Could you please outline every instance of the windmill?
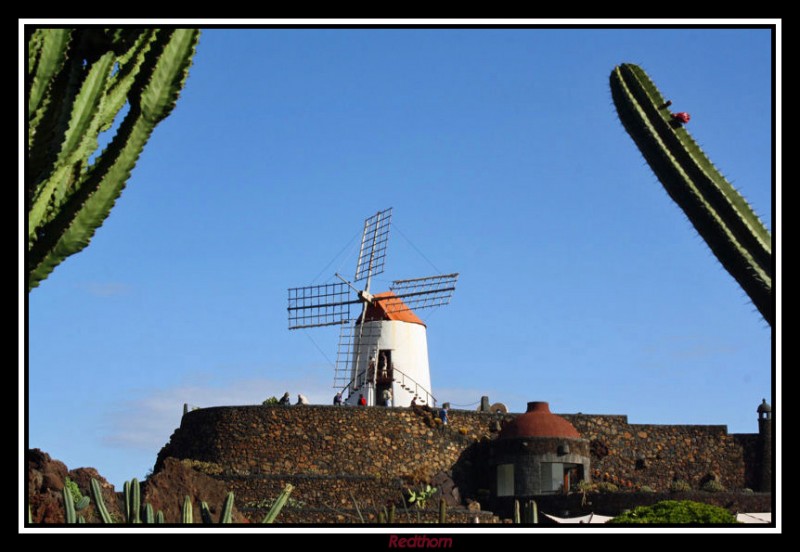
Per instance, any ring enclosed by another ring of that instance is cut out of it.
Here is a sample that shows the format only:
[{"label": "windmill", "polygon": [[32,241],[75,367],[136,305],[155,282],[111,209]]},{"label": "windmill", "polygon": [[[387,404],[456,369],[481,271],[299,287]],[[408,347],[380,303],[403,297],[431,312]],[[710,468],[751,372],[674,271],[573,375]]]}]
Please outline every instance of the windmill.
[{"label": "windmill", "polygon": [[[370,288],[372,278],[384,271],[388,235],[392,212],[390,208],[379,212],[365,220],[360,249],[353,280],[349,281],[338,273],[334,274],[341,282],[293,288],[288,289],[288,307],[289,329],[340,325],[340,331],[333,387],[342,392],[347,404],[356,405],[363,395],[368,405],[405,406],[413,402],[435,406],[436,400],[432,394],[427,349],[426,325],[413,311],[447,305],[454,291],[458,273],[393,281],[388,292],[372,294]],[[387,389],[392,399],[388,405],[384,399]],[[361,290],[353,284],[363,282]]]}]

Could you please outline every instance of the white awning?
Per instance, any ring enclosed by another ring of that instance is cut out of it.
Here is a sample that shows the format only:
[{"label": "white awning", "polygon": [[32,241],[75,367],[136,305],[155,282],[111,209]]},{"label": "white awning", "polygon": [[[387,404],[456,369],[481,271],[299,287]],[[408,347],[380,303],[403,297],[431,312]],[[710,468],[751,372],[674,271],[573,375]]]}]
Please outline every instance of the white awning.
[{"label": "white awning", "polygon": [[736,513],[736,520],[741,523],[754,524],[763,523],[767,523],[767,524],[772,522],[772,515],[770,511],[765,513]]},{"label": "white awning", "polygon": [[571,518],[561,518],[547,514],[542,514],[550,519],[560,524],[603,524],[613,518],[610,516],[605,516],[592,513],[587,515]]}]

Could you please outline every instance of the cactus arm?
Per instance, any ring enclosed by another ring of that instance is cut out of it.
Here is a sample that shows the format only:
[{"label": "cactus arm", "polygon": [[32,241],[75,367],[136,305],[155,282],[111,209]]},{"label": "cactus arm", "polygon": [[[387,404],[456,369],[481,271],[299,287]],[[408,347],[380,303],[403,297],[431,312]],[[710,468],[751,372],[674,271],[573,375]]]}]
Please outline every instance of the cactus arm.
[{"label": "cactus arm", "polygon": [[[63,164],[57,164],[51,177],[27,188],[32,191],[33,204],[29,211],[28,289],[35,287],[64,259],[86,247],[97,229],[110,213],[155,126],[170,113],[186,80],[199,34],[197,30],[160,31],[152,42],[137,42],[140,52],[130,64],[140,66],[135,75],[131,72],[116,76],[117,82],[126,82],[115,94],[106,110],[89,125],[92,132],[107,125],[121,97],[128,97],[130,109],[113,139],[91,167],[84,171],[80,170],[87,152],[96,141],[96,135],[82,142],[72,158],[66,152],[62,158]],[[71,145],[77,138],[68,137],[66,143]],[[130,95],[121,96],[126,86]],[[54,215],[46,215],[52,208]],[[33,168],[30,174],[37,174]]]},{"label": "cactus arm", "polygon": [[154,524],[155,520],[153,507],[150,503],[146,503],[144,509],[144,517],[143,522],[146,524]]},{"label": "cactus arm", "polygon": [[88,506],[90,502],[90,498],[87,496],[83,496],[82,498],[78,500],[75,504],[75,509],[76,511],[80,511],[84,509]]},{"label": "cactus arm", "polygon": [[232,510],[234,502],[234,493],[230,491],[227,495],[223,504],[219,522],[221,524],[228,524],[232,523]]},{"label": "cactus arm", "polygon": [[141,523],[141,518],[140,514],[141,510],[140,497],[140,485],[137,479],[134,478],[130,481],[126,481],[124,484],[123,491],[126,509],[126,518],[128,523],[138,524]]},{"label": "cactus arm", "polygon": [[193,511],[191,499],[188,495],[186,495],[184,501],[182,509],[182,524],[193,524]]},{"label": "cactus arm", "polygon": [[156,524],[164,524],[165,522],[165,517],[162,510],[158,510],[156,514],[155,521]]},{"label": "cactus arm", "polygon": [[201,517],[203,524],[209,524],[213,523],[210,510],[208,505],[206,501],[201,501],[200,507],[201,513]]},{"label": "cactus arm", "polygon": [[91,483],[91,492],[96,508],[101,519],[104,524],[112,524],[113,521],[107,509],[102,496],[102,492],[99,484],[96,479],[92,478]]},{"label": "cactus arm", "polygon": [[294,489],[293,485],[287,483],[283,490],[278,497],[272,507],[262,521],[265,524],[272,524],[288,500],[289,496]]},{"label": "cactus arm", "polygon": [[29,119],[36,112],[55,74],[59,72],[66,60],[66,54],[72,31],[68,29],[38,29],[33,34],[29,42],[29,76],[31,80],[29,96],[28,113]]},{"label": "cactus arm", "polygon": [[125,481],[123,485],[123,495],[124,499],[126,520],[130,521],[132,517],[131,514],[131,481]]},{"label": "cactus arm", "polygon": [[65,485],[62,490],[62,494],[64,503],[65,511],[65,519],[67,524],[73,524],[77,522],[73,498],[71,492],[67,486]]},{"label": "cactus arm", "polygon": [[176,105],[179,94],[185,84],[199,35],[199,31],[195,29],[179,29],[174,31],[164,46],[163,55],[156,58],[156,65],[149,83],[142,91],[141,98],[141,107],[143,115],[152,120],[153,126],[169,115]]},{"label": "cactus arm", "polygon": [[141,492],[140,485],[137,479],[135,477],[132,481],[132,496],[133,502],[132,507],[133,519],[133,523],[141,523],[141,516],[140,518],[141,506],[140,502]]},{"label": "cactus arm", "polygon": [[661,108],[665,103],[662,95],[640,67],[629,64],[623,64],[615,68],[610,77],[612,96],[621,121],[671,198],[678,204],[725,268],[744,290],[762,315],[772,325],[774,321],[774,302],[772,292],[772,250],[770,233],[736,189],[718,171],[683,127],[672,124],[669,112]]}]

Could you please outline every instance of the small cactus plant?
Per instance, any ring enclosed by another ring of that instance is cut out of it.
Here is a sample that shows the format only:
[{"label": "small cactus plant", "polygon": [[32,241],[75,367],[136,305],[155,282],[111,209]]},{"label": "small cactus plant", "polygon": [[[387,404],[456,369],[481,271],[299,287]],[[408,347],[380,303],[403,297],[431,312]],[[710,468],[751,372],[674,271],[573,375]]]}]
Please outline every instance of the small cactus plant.
[{"label": "small cactus plant", "polygon": [[670,492],[687,492],[692,490],[691,485],[686,481],[681,479],[677,479],[671,483],[669,488]]},{"label": "small cactus plant", "polygon": [[707,492],[724,492],[726,489],[722,483],[715,479],[710,479],[701,485],[701,490]]},{"label": "small cactus plant", "polygon": [[611,493],[618,492],[619,488],[616,484],[609,482],[604,481],[597,484],[597,490],[602,493]]}]

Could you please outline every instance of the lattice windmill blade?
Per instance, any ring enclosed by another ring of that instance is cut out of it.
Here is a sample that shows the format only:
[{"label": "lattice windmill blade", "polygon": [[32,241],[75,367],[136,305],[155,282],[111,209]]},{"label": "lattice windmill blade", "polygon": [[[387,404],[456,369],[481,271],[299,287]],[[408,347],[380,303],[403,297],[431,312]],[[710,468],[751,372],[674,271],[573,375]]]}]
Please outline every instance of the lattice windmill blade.
[{"label": "lattice windmill blade", "polygon": [[351,320],[350,306],[361,302],[351,296],[349,287],[345,282],[293,288],[288,289],[288,309],[289,329],[295,329],[333,325],[342,323]]},{"label": "lattice windmill blade", "polygon": [[354,282],[382,273],[384,269],[389,227],[392,214],[392,207],[379,212],[365,220],[360,250],[354,278]]},{"label": "lattice windmill blade", "polygon": [[394,297],[382,298],[378,297],[374,299],[382,302],[382,306],[388,313],[406,310],[414,310],[447,305],[455,290],[458,273],[393,281],[389,289],[394,293]]},{"label": "lattice windmill blade", "polygon": [[[380,333],[378,328],[357,324],[353,321],[349,321],[342,324],[338,344],[333,387],[341,389],[351,383],[355,386],[351,389],[355,392],[365,381],[368,375],[366,370],[369,360],[369,353],[362,353],[361,343],[376,343]],[[353,381],[354,366],[360,366],[362,370]]]}]

